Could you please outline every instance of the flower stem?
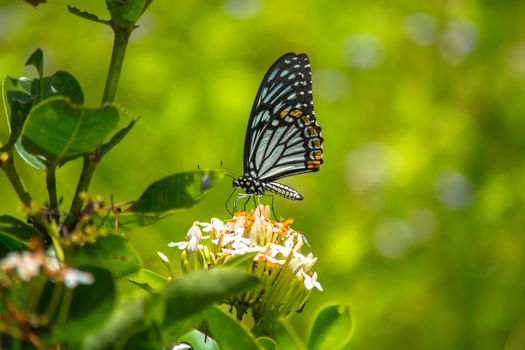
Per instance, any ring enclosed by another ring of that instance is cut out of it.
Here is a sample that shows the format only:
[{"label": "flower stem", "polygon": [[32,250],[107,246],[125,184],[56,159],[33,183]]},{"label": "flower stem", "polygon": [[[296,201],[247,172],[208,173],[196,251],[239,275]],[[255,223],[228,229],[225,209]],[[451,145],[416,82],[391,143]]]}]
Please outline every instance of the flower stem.
[{"label": "flower stem", "polygon": [[51,298],[48,303],[45,311],[41,316],[41,321],[42,325],[47,326],[49,323],[52,317],[55,313],[60,303],[61,298],[65,289],[64,285],[60,283],[55,283],[52,294]]},{"label": "flower stem", "polygon": [[69,315],[73,293],[72,289],[66,287],[64,290],[63,295],[61,307],[59,308],[59,312],[55,323],[58,329],[62,328],[64,325]]}]

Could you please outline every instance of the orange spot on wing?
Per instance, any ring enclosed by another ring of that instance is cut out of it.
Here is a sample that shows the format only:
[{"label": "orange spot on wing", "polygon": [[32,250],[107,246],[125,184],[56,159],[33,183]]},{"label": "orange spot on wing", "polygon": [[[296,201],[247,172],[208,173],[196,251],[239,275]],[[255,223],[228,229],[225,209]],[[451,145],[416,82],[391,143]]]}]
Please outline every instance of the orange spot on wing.
[{"label": "orange spot on wing", "polygon": [[312,169],[314,168],[319,169],[320,167],[321,162],[318,160],[311,160],[313,161],[308,161],[307,163],[307,167],[308,169]]},{"label": "orange spot on wing", "polygon": [[306,125],[308,125],[312,122],[311,121],[308,116],[302,116],[301,118],[302,122]]},{"label": "orange spot on wing", "polygon": [[292,110],[294,111],[290,112],[290,116],[291,115],[294,117],[298,117],[302,115],[302,112],[299,110]]},{"label": "orange spot on wing", "polygon": [[318,134],[317,130],[313,127],[309,127],[308,130],[309,136],[318,136]]}]

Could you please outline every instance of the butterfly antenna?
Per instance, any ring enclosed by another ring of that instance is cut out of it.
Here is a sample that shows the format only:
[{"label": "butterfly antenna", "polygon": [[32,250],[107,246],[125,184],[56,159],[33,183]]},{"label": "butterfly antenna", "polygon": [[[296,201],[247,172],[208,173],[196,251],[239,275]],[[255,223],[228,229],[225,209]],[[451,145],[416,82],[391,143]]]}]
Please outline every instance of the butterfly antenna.
[{"label": "butterfly antenna", "polygon": [[231,173],[228,169],[223,166],[223,162],[221,159],[220,164],[220,168],[226,171],[225,175],[233,179],[237,178],[233,175]]}]

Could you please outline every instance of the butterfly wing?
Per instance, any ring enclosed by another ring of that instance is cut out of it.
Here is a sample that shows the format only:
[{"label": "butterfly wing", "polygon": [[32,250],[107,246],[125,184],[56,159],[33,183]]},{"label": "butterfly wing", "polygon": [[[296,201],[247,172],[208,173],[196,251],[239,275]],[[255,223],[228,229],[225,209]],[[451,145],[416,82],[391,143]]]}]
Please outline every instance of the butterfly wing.
[{"label": "butterfly wing", "polygon": [[306,54],[299,54],[287,53],[281,57],[270,67],[263,80],[258,92],[251,112],[245,140],[244,155],[244,174],[266,181],[272,181],[287,176],[308,172],[318,171],[323,161],[322,154],[322,142],[321,129],[316,121],[313,108],[311,73],[309,60]]}]

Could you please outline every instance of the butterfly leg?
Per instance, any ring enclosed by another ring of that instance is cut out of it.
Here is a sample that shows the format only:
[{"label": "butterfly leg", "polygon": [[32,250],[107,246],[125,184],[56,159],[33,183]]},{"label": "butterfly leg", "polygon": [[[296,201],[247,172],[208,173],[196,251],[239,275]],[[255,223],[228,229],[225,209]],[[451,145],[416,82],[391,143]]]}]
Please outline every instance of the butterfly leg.
[{"label": "butterfly leg", "polygon": [[272,203],[271,208],[272,208],[272,212],[276,221],[280,221],[279,220],[274,209],[274,199],[273,195],[271,195],[271,199]]},{"label": "butterfly leg", "polygon": [[249,197],[252,197],[248,195],[247,197],[248,197],[246,201],[245,202],[243,207],[244,211],[246,211],[246,207],[251,198]]},{"label": "butterfly leg", "polygon": [[225,203],[225,207],[229,214],[233,216],[233,213],[236,209],[236,196],[234,199],[233,208],[233,212],[230,212],[229,208],[228,207],[228,203],[235,192],[236,191],[235,188],[229,196]]},{"label": "butterfly leg", "polygon": [[[274,196],[271,194],[262,194],[264,195],[260,195],[262,196],[269,197],[271,198],[271,207],[274,218],[278,221],[278,218],[275,212],[274,207]],[[261,205],[260,200],[260,196],[258,198],[258,202],[259,207]]]}]

